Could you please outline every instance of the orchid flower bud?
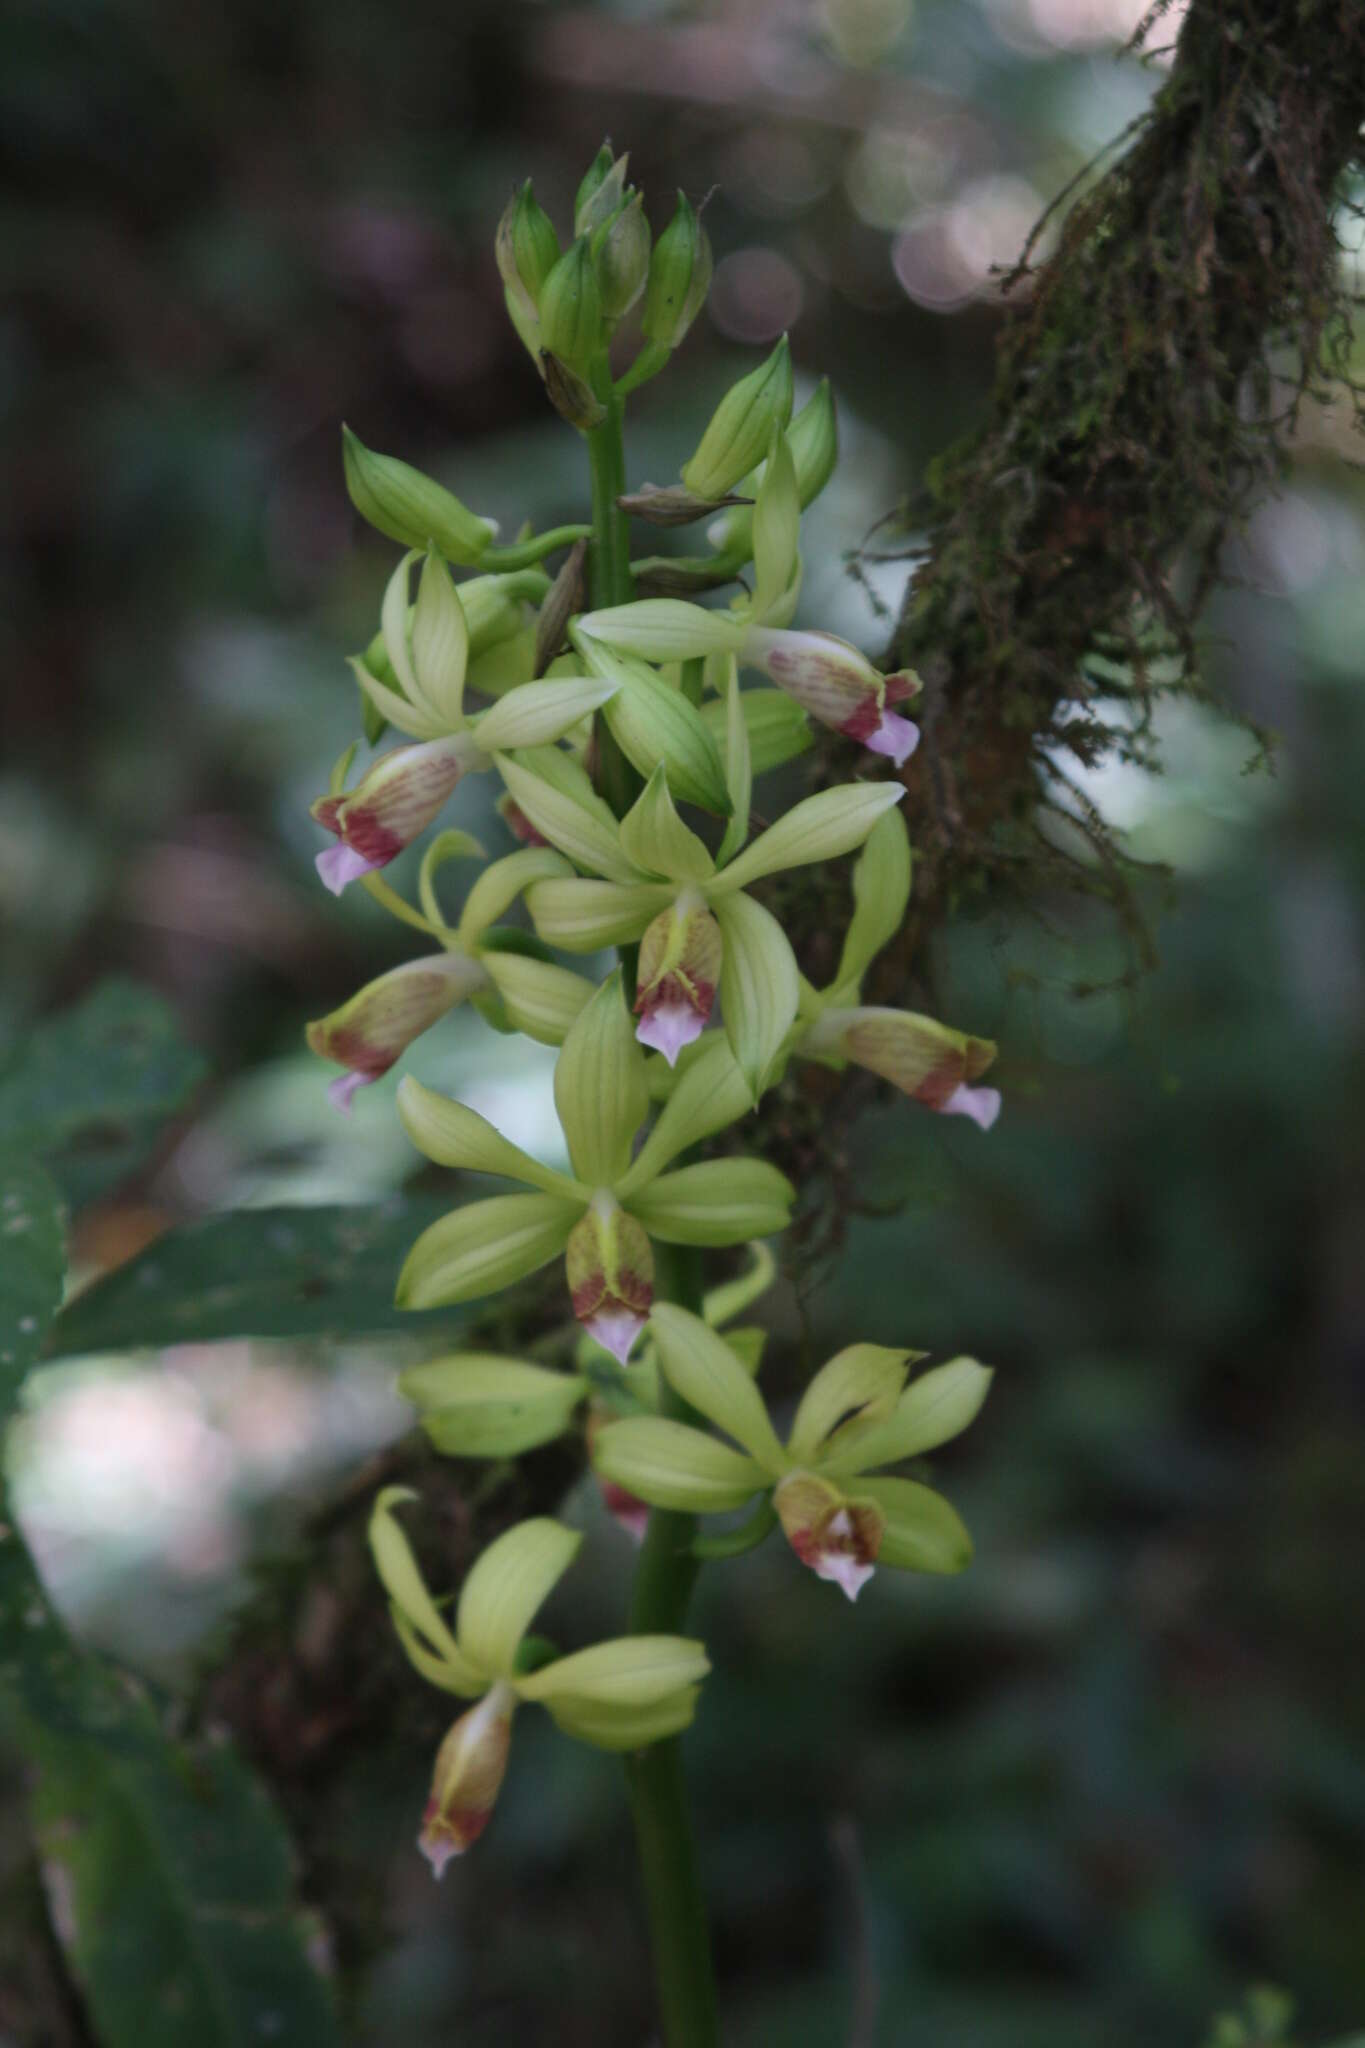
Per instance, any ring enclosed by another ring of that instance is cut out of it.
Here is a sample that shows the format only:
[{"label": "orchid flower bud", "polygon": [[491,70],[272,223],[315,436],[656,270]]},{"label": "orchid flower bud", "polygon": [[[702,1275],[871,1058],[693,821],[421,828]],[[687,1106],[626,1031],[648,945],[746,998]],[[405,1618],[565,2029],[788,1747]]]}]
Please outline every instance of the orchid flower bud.
[{"label": "orchid flower bud", "polygon": [[711,283],[713,260],[709,238],[684,193],[679,190],[677,211],[656,241],[650,259],[647,287],[641,325],[647,341],[666,354],[679,346],[704,302]]},{"label": "orchid flower bud", "polygon": [[620,209],[623,202],[628,164],[628,152],[614,158],[610,142],[606,140],[601,147],[579,185],[575,200],[574,237],[589,236]]},{"label": "orchid flower bud", "polygon": [[972,1086],[996,1059],[995,1043],[953,1030],[928,1017],[890,1008],[826,1009],[802,1040],[800,1050],[817,1056],[830,1055],[853,1062],[884,1078],[911,1098],[940,1113],[967,1115],[985,1131],[992,1127],[1002,1106],[999,1090]]},{"label": "orchid flower bud", "polygon": [[604,342],[601,295],[588,241],[581,237],[558,260],[542,287],[539,309],[542,348],[580,377],[586,377]]},{"label": "orchid flower bud", "polygon": [[724,496],[766,456],[774,429],[784,430],[790,418],[793,398],[792,369],[788,339],[783,335],[767,360],[733,386],[719,404],[695,452],[681,470],[682,482],[700,497],[712,500]]},{"label": "orchid flower bud", "polygon": [[662,1053],[672,1068],[682,1048],[699,1037],[710,1018],[720,977],[723,943],[720,927],[697,890],[684,889],[670,908],[660,913],[646,929],[640,944],[634,1013],[640,1018],[635,1034],[640,1043]]},{"label": "orchid flower bud", "polygon": [[[825,377],[802,409],[794,414],[784,436],[793,461],[799,505],[803,511],[820,495],[834,472],[838,450],[835,408],[829,380]],[[724,513],[708,531],[708,539],[729,568],[736,568],[753,555],[753,510],[742,504]]]},{"label": "orchid flower bud", "polygon": [[356,509],[378,531],[408,547],[424,551],[433,543],[447,561],[463,566],[475,566],[497,533],[496,523],[471,513],[454,494],[403,461],[369,450],[347,426],[343,425],[343,461],[348,492]]},{"label": "orchid flower bud", "polygon": [[642,195],[635,193],[617,213],[594,232],[592,242],[604,317],[610,322],[618,321],[635,303],[644,289],[648,272],[651,236],[648,222],[644,214]]},{"label": "orchid flower bud", "polygon": [[508,1683],[495,1683],[484,1698],[458,1718],[446,1734],[437,1753],[430,1795],[425,1809],[418,1843],[436,1878],[441,1878],[450,1859],[465,1852],[478,1838],[488,1822],[506,1770],[516,1695]]},{"label": "orchid flower bud", "polygon": [[546,347],[540,353],[539,364],[549,398],[562,419],[579,432],[588,433],[606,418],[606,408],[597,396],[588,380]]},{"label": "orchid flower bud", "polygon": [[561,254],[553,224],[535,199],[529,177],[509,202],[500,220],[495,243],[495,254],[500,274],[508,292],[518,297],[525,311],[534,318],[543,285]]},{"label": "orchid flower bud", "polygon": [[654,1265],[651,1245],[643,1226],[624,1211],[609,1190],[599,1189],[570,1235],[566,1248],[566,1272],[574,1313],[595,1340],[625,1366],[634,1341],[645,1323],[653,1298]]},{"label": "orchid flower bud", "polygon": [[351,791],[318,799],[310,809],[314,819],[337,837],[338,844],[316,857],[317,870],[327,887],[338,896],[350,882],[388,863],[431,823],[467,770],[485,760],[470,735],[462,733],[392,750],[381,757]]},{"label": "orchid flower bud", "polygon": [[478,962],[460,953],[444,953],[410,961],[375,979],[334,1012],[305,1026],[306,1041],[314,1052],[349,1069],[328,1087],[329,1100],[348,1115],[356,1090],[383,1077],[412,1042],[457,1003],[488,983],[488,976]]}]

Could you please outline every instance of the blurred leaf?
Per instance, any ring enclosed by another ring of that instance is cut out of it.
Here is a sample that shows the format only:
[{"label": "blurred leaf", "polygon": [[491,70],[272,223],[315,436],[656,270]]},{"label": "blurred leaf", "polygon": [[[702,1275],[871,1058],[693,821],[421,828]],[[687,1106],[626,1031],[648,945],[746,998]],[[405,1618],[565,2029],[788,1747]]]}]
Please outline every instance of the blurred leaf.
[{"label": "blurred leaf", "polygon": [[150,1700],[132,1682],[82,1661],[85,1726],[77,1736],[37,1729],[31,1745],[39,1767],[32,1811],[54,1930],[82,1988],[100,2040],[112,2048],[253,2048],[275,2039],[302,2048],[325,2048],[341,2040],[326,1987],[308,1954],[309,1923],[294,1901],[289,1843],[264,1790],[229,1745],[167,1741]]},{"label": "blurred leaf", "polygon": [[159,1126],[183,1105],[205,1074],[204,1059],[185,1043],[174,1012],[155,994],[123,979],[104,982],[79,1005],[41,1024],[0,1079],[0,1144],[41,1156],[69,1201],[77,1205],[93,1200],[125,1179],[146,1157]]},{"label": "blurred leaf", "polygon": [[33,1158],[0,1151],[0,1427],[8,1415],[22,1377],[40,1353],[48,1328],[60,1305],[65,1267],[65,1252],[60,1195],[45,1171]]},{"label": "blurred leaf", "polygon": [[404,1257],[421,1231],[451,1209],[448,1199],[395,1196],[375,1207],[341,1206],[247,1210],[203,1220],[171,1233],[77,1297],[58,1320],[48,1349],[54,1355],[241,1337],[265,1338],[423,1328],[463,1320],[449,1309],[417,1314],[394,1307],[394,1286]]},{"label": "blurred leaf", "polygon": [[[290,1846],[264,1792],[228,1745],[168,1742],[150,1698],[134,1680],[79,1652],[54,1612],[15,1528],[0,1520],[0,1721],[37,1768],[33,1809],[52,1926],[84,1990],[99,2038],[113,2048],[241,2048],[275,2038],[318,2048],[339,2040],[325,1988],[306,1951],[304,1924],[293,1902]],[[37,1356],[60,1300],[65,1263],[60,1195],[41,1166],[9,1152],[0,1156],[0,1417],[5,1420],[23,1373]]]}]

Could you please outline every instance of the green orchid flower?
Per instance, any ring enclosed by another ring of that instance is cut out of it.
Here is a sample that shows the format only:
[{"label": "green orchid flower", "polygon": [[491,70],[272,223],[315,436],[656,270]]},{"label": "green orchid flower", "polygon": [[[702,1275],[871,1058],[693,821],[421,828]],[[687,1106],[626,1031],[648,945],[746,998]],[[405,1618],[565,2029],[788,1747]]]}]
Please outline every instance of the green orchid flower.
[{"label": "green orchid flower", "polygon": [[[415,742],[385,753],[351,790],[334,789],[312,805],[313,818],[336,836],[337,844],[317,857],[318,873],[334,893],[391,861],[432,822],[465,774],[489,770],[495,751],[554,742],[608,701],[617,686],[595,675],[563,676],[513,687],[485,712],[467,713],[463,701],[469,654],[469,629],[462,603],[446,564],[434,547],[408,551],[389,580],[382,608],[382,637],[394,684],[383,681],[359,656],[350,660],[361,689],[379,717]],[[423,561],[416,602],[408,606],[408,580],[412,565]]]},{"label": "green orchid flower", "polygon": [[690,1425],[656,1417],[627,1418],[599,1430],[592,1449],[599,1475],[655,1507],[701,1513],[731,1511],[765,1495],[750,1532],[755,1540],[778,1520],[799,1559],[854,1600],[877,1564],[928,1572],[957,1572],[971,1560],[971,1538],[950,1504],[927,1486],[876,1470],[935,1448],[968,1427],[984,1402],[992,1374],[973,1359],[957,1358],[906,1385],[907,1369],[925,1354],[867,1344],[852,1345],[830,1360],[812,1380],[797,1409],[786,1443],[779,1440],[755,1383],[726,1342],[701,1319],[669,1303],[653,1308],[649,1323],[664,1376],[688,1404],[734,1441],[728,1444]]},{"label": "green orchid flower", "polygon": [[478,1702],[454,1723],[440,1746],[418,1843],[439,1879],[450,1859],[470,1848],[488,1822],[505,1772],[514,1713],[521,1703],[541,1703],[562,1731],[596,1748],[635,1751],[689,1726],[709,1663],[702,1643],[673,1635],[637,1635],[615,1639],[566,1656],[543,1660],[526,1634],[535,1614],[573,1561],[583,1537],[550,1518],[535,1518],[510,1528],[484,1551],[464,1581],[451,1628],[430,1593],[393,1510],[416,1496],[410,1488],[390,1487],[378,1494],[368,1527],[371,1549],[403,1649],[419,1674],[442,1690]]},{"label": "green orchid flower", "polygon": [[752,775],[738,683],[730,670],[725,767],[733,813],[715,858],[678,815],[662,763],[620,823],[547,749],[534,763],[500,755],[497,764],[513,800],[541,837],[587,874],[533,883],[524,898],[540,938],[563,951],[589,953],[606,946],[642,942],[635,1006],[639,1038],[674,1063],[682,1047],[702,1033],[720,989],[725,1030],[752,1099],[756,1101],[799,1010],[799,977],[789,942],[773,915],[744,891],[765,875],[837,857],[861,845],[874,825],[904,794],[899,784],[856,784],[821,792],[799,803],[746,847]]},{"label": "green orchid flower", "polygon": [[441,1165],[506,1177],[534,1191],[467,1204],[428,1228],[412,1248],[398,1281],[399,1305],[423,1308],[454,1304],[500,1290],[564,1252],[573,1312],[596,1339],[624,1365],[654,1298],[652,1241],[717,1247],[735,1245],[785,1229],[795,1193],[785,1177],[767,1163],[740,1158],[667,1169],[683,1151],[736,1120],[748,1108],[748,1092],[727,1050],[723,1062],[695,1063],[632,1158],[635,1139],[651,1108],[644,1053],[633,1035],[618,972],[593,993],[565,1036],[555,1073],[555,1101],[573,1169],[572,1176],[543,1165],[514,1145],[477,1113],[406,1078],[398,1090],[399,1115],[418,1150]]}]

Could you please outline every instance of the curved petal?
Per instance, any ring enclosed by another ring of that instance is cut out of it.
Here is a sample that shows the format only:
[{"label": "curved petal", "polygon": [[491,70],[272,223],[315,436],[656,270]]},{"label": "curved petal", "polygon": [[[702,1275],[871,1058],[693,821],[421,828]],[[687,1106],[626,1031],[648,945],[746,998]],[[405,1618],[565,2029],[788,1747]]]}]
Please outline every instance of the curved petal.
[{"label": "curved petal", "polygon": [[467,1658],[500,1677],[511,1678],[517,1650],[534,1616],[577,1553],[583,1536],[549,1517],[537,1517],[514,1526],[499,1537],[477,1558],[458,1597],[455,1634]]},{"label": "curved petal", "polygon": [[672,1303],[655,1303],[649,1320],[664,1375],[682,1399],[735,1440],[773,1478],[785,1471],[787,1462],[763,1401],[752,1380],[727,1343],[700,1318]]},{"label": "curved petal", "polygon": [[659,761],[643,791],[621,822],[620,835],[622,848],[640,871],[677,882],[704,882],[714,873],[714,863],[702,840],[680,819],[673,802],[663,761]]},{"label": "curved petal", "polygon": [[639,940],[654,917],[671,903],[675,892],[671,885],[650,882],[623,884],[615,881],[575,878],[536,881],[526,892],[526,903],[538,936],[551,945],[572,953],[586,953]]},{"label": "curved petal", "polygon": [[648,1185],[683,1151],[743,1118],[752,1106],[749,1088],[724,1035],[716,1032],[705,1049],[681,1072],[665,1105],[617,1191],[623,1201],[634,1191]]},{"label": "curved petal", "polygon": [[904,1385],[912,1352],[869,1344],[858,1344],[842,1350],[813,1377],[798,1406],[787,1446],[797,1464],[827,1466],[823,1451],[829,1437],[842,1438],[845,1430],[856,1428],[860,1439],[864,1428],[888,1420]]},{"label": "curved petal", "polygon": [[420,1410],[423,1429],[436,1449],[447,1455],[471,1457],[513,1457],[556,1438],[568,1428],[573,1412],[588,1390],[587,1379],[494,1354],[462,1353],[439,1358],[400,1375],[397,1390]]},{"label": "curved petal", "polygon": [[654,1506],[691,1512],[723,1512],[740,1506],[771,1482],[756,1461],[705,1433],[682,1423],[651,1417],[632,1417],[604,1426],[593,1439],[593,1465],[600,1475]]},{"label": "curved petal", "polygon": [[562,1046],[577,1017],[594,994],[594,984],[571,970],[518,953],[489,952],[482,955],[482,965],[502,998],[510,1025],[542,1045]]},{"label": "curved petal", "polygon": [[722,1007],[725,1033],[754,1101],[760,1096],[767,1076],[796,1017],[799,1001],[798,971],[789,941],[775,918],[751,897],[738,893],[713,901],[713,910],[722,934]]},{"label": "curved petal", "polygon": [[488,1675],[473,1667],[438,1611],[393,1510],[400,1504],[419,1497],[411,1488],[391,1487],[383,1489],[374,1501],[369,1524],[369,1542],[376,1570],[395,1610],[444,1669],[452,1682],[448,1689],[471,1693],[482,1691]]},{"label": "curved petal", "polygon": [[573,876],[571,864],[550,847],[528,847],[493,863],[483,871],[473,884],[460,917],[458,935],[463,949],[472,951],[483,932],[496,922],[517,898],[535,883],[553,878]]},{"label": "curved petal", "polygon": [[579,1191],[568,1177],[539,1163],[504,1137],[486,1119],[467,1106],[430,1090],[409,1074],[400,1084],[397,1097],[398,1114],[412,1143],[429,1159],[446,1167],[509,1178],[555,1196],[573,1200]]},{"label": "curved petal", "polygon": [[582,1205],[542,1193],[491,1198],[455,1209],[423,1232],[410,1250],[397,1282],[396,1301],[400,1307],[417,1310],[458,1304],[497,1291],[528,1275],[561,1254],[582,1211]]},{"label": "curved petal", "polygon": [[889,1419],[821,1462],[826,1470],[842,1472],[866,1471],[933,1450],[965,1430],[976,1417],[988,1394],[993,1372],[970,1357],[959,1357],[920,1376],[902,1393]]},{"label": "curved petal", "polygon": [[542,1702],[571,1699],[608,1707],[648,1707],[685,1688],[699,1684],[711,1668],[703,1643],[671,1634],[627,1636],[604,1642],[558,1659],[514,1683],[520,1698]]},{"label": "curved petal", "polygon": [[621,847],[618,834],[598,816],[505,753],[494,755],[498,769],[515,803],[541,836],[578,866],[605,879],[621,883],[635,883],[642,878]]},{"label": "curved petal", "polygon": [[576,1700],[546,1702],[548,1712],[562,1732],[579,1741],[610,1752],[633,1751],[672,1736],[689,1726],[694,1718],[700,1687],[688,1687],[651,1706],[634,1708],[582,1703]]},{"label": "curved petal", "polygon": [[488,752],[546,744],[557,740],[609,699],[618,685],[595,677],[559,677],[533,681],[514,687],[478,719],[473,730],[480,746]]},{"label": "curved petal", "polygon": [[972,1541],[960,1517],[947,1500],[929,1488],[912,1481],[894,1477],[876,1477],[858,1480],[858,1494],[873,1499],[886,1519],[877,1561],[881,1564],[904,1569],[943,1574],[957,1573],[970,1564],[973,1553]]},{"label": "curved petal", "polygon": [[796,804],[723,869],[714,888],[726,891],[745,887],[763,876],[838,857],[863,844],[880,818],[904,798],[904,785],[892,782],[850,784],[825,790]]},{"label": "curved petal", "polygon": [[733,1245],[777,1233],[787,1227],[796,1192],[782,1174],[764,1161],[737,1158],[704,1162],[661,1176],[631,1195],[626,1206],[650,1234],[664,1242],[714,1247]]},{"label": "curved petal", "polygon": [[629,1165],[632,1141],[649,1110],[649,1093],[644,1054],[633,1033],[619,970],[603,983],[578,1015],[565,1041],[555,1068],[553,1095],[576,1175],[588,1188],[613,1187]]}]

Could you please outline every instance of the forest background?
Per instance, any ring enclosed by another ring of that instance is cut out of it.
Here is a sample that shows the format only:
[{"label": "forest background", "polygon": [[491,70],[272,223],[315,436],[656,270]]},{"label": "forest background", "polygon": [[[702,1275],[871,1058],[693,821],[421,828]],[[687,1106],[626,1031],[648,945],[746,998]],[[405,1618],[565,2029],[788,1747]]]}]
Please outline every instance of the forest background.
[{"label": "forest background", "polygon": [[[1153,867],[1136,884],[1155,959],[1110,906],[1064,894],[965,890],[921,966],[939,1014],[1000,1041],[1005,1113],[988,1140],[964,1122],[866,1114],[847,1137],[848,1237],[837,1266],[805,1261],[767,1308],[794,1383],[846,1333],[972,1350],[1000,1368],[989,1409],[955,1458],[956,1495],[979,1546],[965,1581],[888,1584],[856,1629],[765,1550],[706,1592],[699,1623],[729,1676],[688,1743],[735,2048],[959,2042],[975,2048],[1199,2048],[1212,2013],[1264,1978],[1293,1991],[1308,2041],[1365,2017],[1365,1626],[1357,1590],[1365,1419],[1365,535],[1351,406],[1342,393],[1301,415],[1285,476],[1231,540],[1199,635],[1211,700],[1157,704],[1166,773],[1071,764],[1085,794]],[[0,768],[0,1060],[112,974],[158,993],[197,1054],[174,1125],[79,1217],[77,1272],[107,1272],[184,1219],[280,1205],[376,1205],[415,1178],[385,1083],[341,1123],[301,1030],[400,952],[369,905],[319,890],[307,804],[355,726],[346,654],[367,641],[392,553],[353,518],[340,476],[340,419],[505,520],[580,517],[580,458],[502,317],[490,228],[520,177],[560,216],[604,133],[625,147],[658,227],[679,184],[707,206],[717,284],[657,406],[636,402],[632,481],[672,477],[718,392],[787,328],[803,393],[831,375],[846,460],[810,522],[805,612],[872,649],[886,645],[924,523],[929,463],[985,415],[1007,269],[1044,204],[1161,89],[1170,57],[1120,55],[1138,11],[1121,0],[751,0],[746,5],[238,4],[229,10],[91,0],[19,7],[0,89],[8,311],[1,322],[4,752]],[[392,1378],[421,1337],[222,1341],[220,1328],[155,1329],[143,1297],[89,1325],[86,1344],[30,1379],[8,1451],[12,1501],[60,1606],[81,1633],[230,1729],[286,1814],[357,2042],[639,2041],[649,2008],[625,1817],[611,1763],[530,1730],[486,1841],[435,1890],[410,1841],[441,1710],[391,1650],[360,1540],[374,1473],[404,1458],[454,1533],[572,1475],[556,1465],[517,1481],[414,1461]],[[0,1828],[0,2041],[77,2048],[91,2037],[52,1940],[16,1763]],[[460,1094],[534,1151],[553,1142],[549,1056],[454,1013],[420,1048],[422,1078]],[[576,1502],[606,1560],[613,1542],[586,1483]],[[348,1277],[383,1298],[380,1258]]]}]

